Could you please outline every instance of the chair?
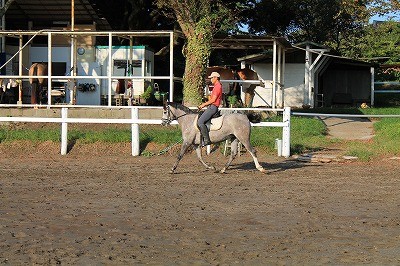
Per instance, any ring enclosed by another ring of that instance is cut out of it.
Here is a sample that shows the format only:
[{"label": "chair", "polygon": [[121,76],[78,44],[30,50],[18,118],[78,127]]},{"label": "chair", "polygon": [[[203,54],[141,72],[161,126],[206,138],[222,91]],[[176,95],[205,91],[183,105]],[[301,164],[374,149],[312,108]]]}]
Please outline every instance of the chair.
[{"label": "chair", "polygon": [[317,94],[316,97],[316,101],[317,107],[324,107],[324,94]]},{"label": "chair", "polygon": [[124,95],[122,94],[118,94],[120,95],[116,95],[115,98],[115,105],[118,106],[123,106],[124,104]]}]

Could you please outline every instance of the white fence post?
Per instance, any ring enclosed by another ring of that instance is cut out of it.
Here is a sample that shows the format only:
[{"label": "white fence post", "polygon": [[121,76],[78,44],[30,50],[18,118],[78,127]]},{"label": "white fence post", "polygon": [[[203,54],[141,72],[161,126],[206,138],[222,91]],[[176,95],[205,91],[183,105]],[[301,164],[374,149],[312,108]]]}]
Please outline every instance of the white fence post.
[{"label": "white fence post", "polygon": [[286,158],[290,157],[290,127],[291,127],[290,123],[291,115],[291,111],[290,107],[286,107],[284,108],[283,117],[283,122],[286,123],[288,123],[283,127],[282,136],[282,156],[286,157]]},{"label": "white fence post", "polygon": [[66,120],[68,116],[68,108],[62,108],[61,111],[62,124],[61,129],[61,155],[66,155],[67,153],[68,138],[67,137],[67,130],[68,126]]},{"label": "white fence post", "polygon": [[[138,156],[140,153],[140,147],[139,128],[139,124],[137,123],[132,123],[131,127],[132,139],[132,156]],[[136,107],[132,107],[131,110],[131,116],[132,120],[137,120],[139,117],[139,109]]]}]

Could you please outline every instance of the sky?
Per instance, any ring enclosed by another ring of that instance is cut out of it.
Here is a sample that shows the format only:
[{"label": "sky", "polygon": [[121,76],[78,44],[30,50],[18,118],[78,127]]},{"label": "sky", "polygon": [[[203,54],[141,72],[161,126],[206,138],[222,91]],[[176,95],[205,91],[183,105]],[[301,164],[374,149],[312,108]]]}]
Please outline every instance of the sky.
[{"label": "sky", "polygon": [[391,19],[391,18],[395,20],[395,21],[399,21],[400,23],[400,15],[398,11],[397,14],[392,13],[388,13],[388,14],[383,16],[379,16],[377,15],[370,18],[369,22],[371,23],[375,20],[380,21],[385,21]]}]

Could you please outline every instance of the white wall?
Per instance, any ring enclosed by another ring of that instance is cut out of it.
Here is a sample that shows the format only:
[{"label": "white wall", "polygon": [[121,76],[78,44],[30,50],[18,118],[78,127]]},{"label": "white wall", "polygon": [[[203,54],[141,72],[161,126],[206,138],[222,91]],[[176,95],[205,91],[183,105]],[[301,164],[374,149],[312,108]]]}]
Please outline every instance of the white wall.
[{"label": "white wall", "polygon": [[[287,107],[301,107],[304,103],[304,97],[305,93],[304,86],[304,64],[295,64],[285,63],[284,90],[284,105]],[[268,105],[271,106],[272,102],[272,84],[269,82],[267,82],[264,87],[257,86],[256,93],[257,93],[253,102],[253,106],[264,106]],[[255,70],[262,79],[267,80],[272,80],[272,65],[264,63],[255,63],[253,66]],[[279,90],[277,92],[277,100],[276,102],[279,106],[282,92],[283,91]]]},{"label": "white wall", "polygon": [[[137,46],[139,47],[134,47],[132,55],[132,60],[142,60],[142,68],[135,68],[133,72],[133,76],[150,76],[154,75],[154,53],[151,51],[146,49],[145,46]],[[107,76],[108,66],[108,46],[99,46],[96,50],[96,55],[97,61],[101,67],[102,74]],[[119,47],[114,47],[112,50],[112,60],[129,60],[130,56],[130,46],[121,46]],[[133,79],[132,83],[134,91],[134,95],[141,95],[144,91],[144,80],[137,79]],[[101,95],[108,95],[108,80],[102,80],[101,85]],[[120,76],[124,76],[125,74],[123,69],[113,68],[113,75]],[[112,94],[116,93],[115,92],[117,81],[112,81]],[[150,67],[145,67],[148,65]]]},{"label": "white wall", "polygon": [[[92,84],[96,84],[96,91],[87,91],[83,92],[77,89],[76,102],[77,105],[100,105],[101,101],[100,96],[100,88],[99,83],[100,85],[99,79],[95,79],[81,79],[78,81],[78,85],[86,83]],[[97,62],[87,63],[88,62],[78,63],[78,75],[96,76],[100,75],[100,67]]]},{"label": "white wall", "polygon": [[[70,69],[71,68],[70,51],[70,47],[53,47],[52,50],[52,62],[64,62],[67,64],[66,69],[66,71]],[[48,62],[48,51],[47,47],[30,47],[29,61],[30,65],[34,62]]]},{"label": "white wall", "polygon": [[[65,73],[69,73],[71,66],[71,55],[70,51],[71,51],[70,47],[52,47],[52,62],[65,62],[66,66]],[[34,62],[48,62],[48,52],[47,47],[30,47],[29,54],[29,66]],[[84,47],[85,51],[84,55],[77,55],[76,59],[78,64],[81,63],[91,63],[95,62],[95,52],[93,47]]]}]

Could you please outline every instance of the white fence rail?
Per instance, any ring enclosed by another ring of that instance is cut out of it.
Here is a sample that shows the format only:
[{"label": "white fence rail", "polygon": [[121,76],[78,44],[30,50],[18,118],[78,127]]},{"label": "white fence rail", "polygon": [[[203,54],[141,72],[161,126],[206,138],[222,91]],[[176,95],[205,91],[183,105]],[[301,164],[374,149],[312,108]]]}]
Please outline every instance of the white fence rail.
[{"label": "white fence rail", "polygon": [[[160,124],[162,123],[161,119],[139,119],[139,109],[160,109],[161,107],[126,106],[113,107],[85,106],[63,105],[65,106],[55,105],[45,106],[48,108],[61,108],[61,117],[30,117],[14,116],[0,117],[0,122],[20,122],[43,123],[61,123],[61,155],[67,155],[68,133],[68,123],[82,123],[105,124],[131,124],[131,132],[132,156],[136,156],[140,155],[139,136],[139,124]],[[241,110],[266,111],[283,112],[283,122],[264,122],[252,124],[252,126],[271,127],[282,127],[282,134],[281,147],[277,147],[280,152],[279,156],[290,157],[290,108],[288,107],[283,109],[261,108],[221,108],[221,110]],[[123,109],[127,108],[131,110],[131,118],[72,118],[68,117],[68,110],[73,108],[87,108],[110,109]],[[2,107],[10,106],[19,108],[26,107],[30,107],[33,105],[3,105]],[[173,124],[178,124],[175,120]]]},{"label": "white fence rail", "polygon": [[293,112],[292,115],[296,116],[300,116],[319,117],[330,117],[349,118],[400,118],[400,114],[398,115],[393,114],[387,115],[382,114],[380,115],[375,115],[369,114],[365,115],[357,114],[338,114],[318,113],[309,113],[297,112]]}]

